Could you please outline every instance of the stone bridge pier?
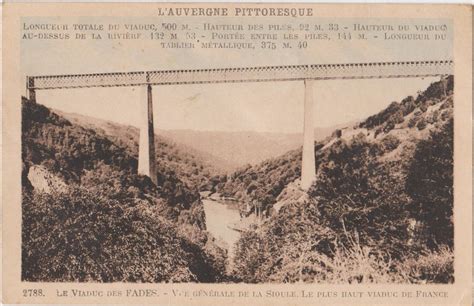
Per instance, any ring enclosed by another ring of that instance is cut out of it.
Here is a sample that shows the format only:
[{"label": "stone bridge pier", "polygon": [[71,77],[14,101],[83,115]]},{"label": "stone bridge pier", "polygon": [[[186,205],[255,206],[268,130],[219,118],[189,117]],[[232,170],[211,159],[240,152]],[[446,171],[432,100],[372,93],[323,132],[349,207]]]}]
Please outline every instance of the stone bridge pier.
[{"label": "stone bridge pier", "polygon": [[138,174],[145,175],[149,177],[157,185],[156,159],[156,155],[154,137],[153,103],[152,94],[152,87],[149,83],[148,85],[140,87],[141,97],[140,101],[141,115],[141,123],[139,139]]},{"label": "stone bridge pier", "polygon": [[306,79],[304,82],[304,120],[303,143],[302,158],[301,179],[301,183],[300,187],[304,190],[308,190],[316,178],[316,171],[314,143],[314,111],[313,90],[313,85],[314,81]]}]

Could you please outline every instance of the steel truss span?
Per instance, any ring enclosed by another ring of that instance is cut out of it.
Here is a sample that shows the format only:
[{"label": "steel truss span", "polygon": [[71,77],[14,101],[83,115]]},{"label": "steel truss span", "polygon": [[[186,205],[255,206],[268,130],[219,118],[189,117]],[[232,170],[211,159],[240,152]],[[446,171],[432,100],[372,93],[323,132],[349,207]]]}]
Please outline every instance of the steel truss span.
[{"label": "steel truss span", "polygon": [[330,64],[275,66],[205,69],[148,71],[62,75],[27,76],[27,89],[32,90],[105,87],[156,85],[208,84],[219,83],[263,82],[280,81],[351,79],[396,78],[442,76],[453,74],[453,60],[444,60],[442,61],[418,61]]}]

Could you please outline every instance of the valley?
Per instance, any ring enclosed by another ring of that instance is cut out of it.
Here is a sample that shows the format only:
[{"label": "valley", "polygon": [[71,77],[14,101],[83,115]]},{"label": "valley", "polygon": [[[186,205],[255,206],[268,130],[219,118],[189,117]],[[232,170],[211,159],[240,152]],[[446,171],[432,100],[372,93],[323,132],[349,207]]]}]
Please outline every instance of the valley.
[{"label": "valley", "polygon": [[149,178],[137,174],[139,129],[75,114],[58,112],[22,99],[22,152],[23,222],[22,279],[28,281],[227,282],[264,283],[304,282],[335,283],[391,282],[398,283],[449,283],[453,281],[452,167],[453,139],[453,77],[432,84],[416,97],[408,97],[363,120],[316,131],[315,146],[317,179],[306,193],[298,187],[301,174],[301,135],[248,132],[213,132],[178,130],[169,131],[157,130],[155,139],[158,185],[153,184]]}]

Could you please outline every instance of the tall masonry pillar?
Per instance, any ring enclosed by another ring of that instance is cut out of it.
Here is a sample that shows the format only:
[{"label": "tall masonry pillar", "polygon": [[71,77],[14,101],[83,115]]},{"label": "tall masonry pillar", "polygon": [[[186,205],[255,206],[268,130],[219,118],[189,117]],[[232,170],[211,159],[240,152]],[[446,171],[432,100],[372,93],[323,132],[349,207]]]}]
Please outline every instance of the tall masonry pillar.
[{"label": "tall masonry pillar", "polygon": [[32,77],[27,77],[27,82],[28,100],[32,102],[36,102],[36,93],[34,87],[34,78]]},{"label": "tall masonry pillar", "polygon": [[141,118],[141,123],[139,143],[138,173],[150,177],[153,182],[157,185],[156,161],[154,137],[153,109],[152,92],[152,86],[149,84],[141,88],[141,99],[140,103],[142,107]]},{"label": "tall masonry pillar", "polygon": [[308,190],[311,185],[314,181],[316,177],[315,162],[314,137],[314,108],[312,86],[314,81],[305,79],[304,84],[305,89],[304,102],[304,133],[302,159],[301,188],[304,190]]}]

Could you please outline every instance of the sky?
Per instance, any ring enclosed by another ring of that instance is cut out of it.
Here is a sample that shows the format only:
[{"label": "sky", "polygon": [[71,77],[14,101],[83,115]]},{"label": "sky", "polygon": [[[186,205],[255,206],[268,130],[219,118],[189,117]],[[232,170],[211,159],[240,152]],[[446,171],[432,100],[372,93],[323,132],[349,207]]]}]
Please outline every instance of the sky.
[{"label": "sky", "polygon": [[[101,72],[182,69],[336,63],[382,61],[404,61],[451,59],[451,41],[401,41],[380,40],[375,42],[361,41],[311,41],[306,49],[264,50],[245,50],[161,49],[155,41],[115,41],[111,40],[91,41],[22,40],[21,57],[22,75],[75,74]],[[183,129],[217,131],[257,131],[261,132],[298,133],[303,129],[304,86],[302,81],[283,82],[153,86],[153,93],[155,129]],[[325,127],[362,119],[381,110],[393,101],[399,101],[409,95],[415,95],[438,78],[339,80],[316,81],[312,87],[315,106],[315,127]],[[143,89],[132,87],[102,88],[37,91],[37,102],[66,112],[71,112],[131,125],[139,126],[144,98]],[[43,17],[23,20],[28,23],[43,22],[92,23],[106,20],[83,17],[64,20]],[[127,17],[119,18],[110,17],[107,21],[121,24],[159,22],[153,18],[139,19]],[[387,23],[387,20],[344,20],[339,20],[343,25],[356,22]],[[213,23],[242,23],[250,22],[228,17],[226,20],[212,19]],[[267,23],[282,22],[268,18]],[[397,20],[405,23],[414,21]]]}]

